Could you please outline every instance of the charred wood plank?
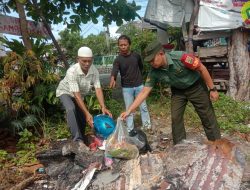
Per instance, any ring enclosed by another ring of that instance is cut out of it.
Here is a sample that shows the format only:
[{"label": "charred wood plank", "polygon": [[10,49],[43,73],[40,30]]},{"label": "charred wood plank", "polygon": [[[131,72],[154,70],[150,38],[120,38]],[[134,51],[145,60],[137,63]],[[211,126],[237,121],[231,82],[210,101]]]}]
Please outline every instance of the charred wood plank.
[{"label": "charred wood plank", "polygon": [[46,177],[46,175],[42,175],[42,174],[40,175],[34,175],[26,179],[20,183],[11,188],[10,190],[22,190],[24,189],[31,184],[37,180],[41,179],[45,177]]}]

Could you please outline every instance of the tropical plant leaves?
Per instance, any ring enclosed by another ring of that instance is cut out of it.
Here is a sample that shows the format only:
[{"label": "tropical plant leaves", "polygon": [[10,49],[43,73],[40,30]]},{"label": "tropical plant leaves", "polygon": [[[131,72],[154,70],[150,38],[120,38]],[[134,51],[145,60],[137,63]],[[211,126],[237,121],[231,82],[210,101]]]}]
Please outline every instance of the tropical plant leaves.
[{"label": "tropical plant leaves", "polygon": [[39,123],[37,117],[34,115],[30,114],[23,117],[23,122],[26,127],[30,126],[34,126]]}]

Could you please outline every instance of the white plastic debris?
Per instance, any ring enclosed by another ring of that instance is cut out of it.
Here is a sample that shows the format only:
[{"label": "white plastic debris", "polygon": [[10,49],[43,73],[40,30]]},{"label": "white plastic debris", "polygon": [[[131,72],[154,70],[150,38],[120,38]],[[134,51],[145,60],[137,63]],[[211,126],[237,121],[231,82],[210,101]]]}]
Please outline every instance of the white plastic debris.
[{"label": "white plastic debris", "polygon": [[106,142],[106,140],[104,140],[102,144],[102,146],[98,147],[100,150],[105,150]]},{"label": "white plastic debris", "polygon": [[96,170],[101,168],[101,164],[95,163],[92,164],[94,165],[91,164],[88,169],[83,172],[84,173],[86,173],[86,175],[82,176],[84,177],[80,179],[80,181],[70,190],[85,190],[91,181]]}]

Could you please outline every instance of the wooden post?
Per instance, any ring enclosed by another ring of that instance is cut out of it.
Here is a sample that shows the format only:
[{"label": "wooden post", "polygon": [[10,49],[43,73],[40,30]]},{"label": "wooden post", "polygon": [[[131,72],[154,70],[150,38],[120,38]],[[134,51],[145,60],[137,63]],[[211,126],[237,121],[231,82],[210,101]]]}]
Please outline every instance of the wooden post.
[{"label": "wooden post", "polygon": [[188,51],[188,45],[189,47],[188,40],[188,36],[185,20],[185,16],[182,23],[182,32],[185,45],[185,51]]},{"label": "wooden post", "polygon": [[188,40],[188,47],[187,52],[190,53],[194,53],[193,48],[193,37],[194,23],[197,17],[199,10],[200,0],[194,0],[194,6],[193,11],[191,16],[189,25]]}]

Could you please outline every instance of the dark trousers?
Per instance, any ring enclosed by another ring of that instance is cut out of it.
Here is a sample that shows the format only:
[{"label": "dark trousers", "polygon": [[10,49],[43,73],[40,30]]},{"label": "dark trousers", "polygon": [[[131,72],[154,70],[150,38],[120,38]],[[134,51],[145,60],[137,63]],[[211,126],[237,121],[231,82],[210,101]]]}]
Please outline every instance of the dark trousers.
[{"label": "dark trousers", "polygon": [[85,140],[85,133],[86,121],[85,116],[78,106],[76,102],[75,103],[75,99],[70,96],[66,94],[64,94],[59,97],[59,98],[63,106],[66,111],[66,115],[68,127],[69,127],[72,135],[73,140],[76,141],[80,140],[83,141]]},{"label": "dark trousers", "polygon": [[183,119],[185,109],[188,102],[189,101],[192,103],[201,120],[204,130],[208,139],[209,140],[213,141],[221,138],[220,132],[217,121],[212,104],[210,99],[208,90],[204,82],[200,79],[191,86],[186,89],[177,89],[173,87],[171,89],[172,92],[171,103],[172,129],[173,142],[176,144],[180,142],[181,140],[186,139],[186,132],[184,126],[184,117]]}]

